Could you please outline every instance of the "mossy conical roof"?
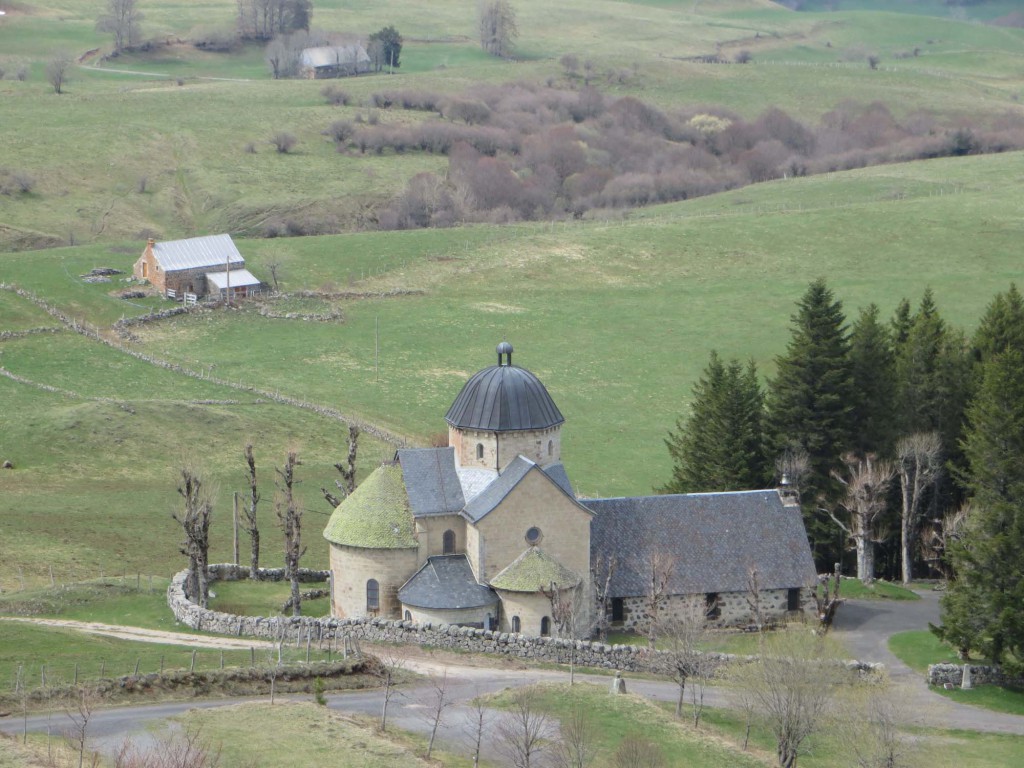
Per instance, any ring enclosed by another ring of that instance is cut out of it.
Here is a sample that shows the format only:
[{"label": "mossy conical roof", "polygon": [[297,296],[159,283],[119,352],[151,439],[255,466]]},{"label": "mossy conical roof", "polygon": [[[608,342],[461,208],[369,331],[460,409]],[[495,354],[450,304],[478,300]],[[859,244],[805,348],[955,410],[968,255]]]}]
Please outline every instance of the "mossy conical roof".
[{"label": "mossy conical roof", "polygon": [[418,543],[414,537],[413,517],[400,466],[396,464],[387,464],[378,468],[357,487],[334,511],[324,531],[324,537],[332,543],[345,546],[379,549],[400,549],[417,547]]},{"label": "mossy conical roof", "polygon": [[560,589],[573,588],[581,582],[580,578],[574,573],[538,547],[532,547],[524,552],[490,581],[490,586],[495,589],[518,592],[536,592],[549,589],[553,583]]}]

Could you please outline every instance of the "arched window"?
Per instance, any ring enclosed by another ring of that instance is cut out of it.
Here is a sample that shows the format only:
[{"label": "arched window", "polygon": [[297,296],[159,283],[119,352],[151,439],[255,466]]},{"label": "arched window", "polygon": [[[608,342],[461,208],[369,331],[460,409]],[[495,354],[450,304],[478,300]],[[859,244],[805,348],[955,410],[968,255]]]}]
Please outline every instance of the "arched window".
[{"label": "arched window", "polygon": [[412,616],[410,611],[406,609],[404,616],[406,621],[410,621],[412,620]]},{"label": "arched window", "polygon": [[478,443],[476,447],[476,458],[481,461],[484,457],[484,447],[482,443]]},{"label": "arched window", "polygon": [[541,636],[545,637],[550,635],[550,617],[544,616],[541,621],[540,632]]},{"label": "arched window", "polygon": [[548,455],[549,457],[553,456],[553,440],[549,440],[548,445]]},{"label": "arched window", "polygon": [[443,536],[443,554],[446,555],[454,554],[456,550],[456,536],[454,531],[450,529],[444,531]]},{"label": "arched window", "polygon": [[367,580],[366,589],[366,603],[367,611],[378,611],[380,606],[379,597],[379,585],[378,581],[374,579]]},{"label": "arched window", "polygon": [[521,624],[519,616],[512,616],[512,633],[519,633],[521,630]]}]

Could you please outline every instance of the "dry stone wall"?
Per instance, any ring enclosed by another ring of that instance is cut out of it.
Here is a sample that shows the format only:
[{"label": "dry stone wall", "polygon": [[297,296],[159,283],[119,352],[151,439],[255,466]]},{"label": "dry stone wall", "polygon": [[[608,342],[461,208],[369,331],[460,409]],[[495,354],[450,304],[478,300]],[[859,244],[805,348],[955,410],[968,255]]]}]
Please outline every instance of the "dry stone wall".
[{"label": "dry stone wall", "polygon": [[[289,640],[354,637],[368,642],[412,644],[468,652],[492,654],[555,663],[574,663],[589,667],[671,675],[670,654],[632,645],[611,645],[598,642],[532,636],[445,624],[371,618],[341,619],[330,617],[250,617],[224,613],[201,608],[185,598],[184,587],[187,570],[175,575],[168,590],[168,603],[177,620],[194,629],[273,640]],[[245,566],[215,565],[210,568],[212,578],[247,578],[248,570]],[[728,663],[748,661],[752,658],[724,654],[708,654],[716,668]],[[846,663],[850,669],[862,673],[873,673],[880,665],[852,661]],[[307,581],[322,580],[327,571],[304,571],[300,578]],[[283,578],[283,569],[260,570],[268,579]]]},{"label": "dry stone wall", "polygon": [[1024,677],[1008,675],[999,667],[983,665],[961,664],[936,664],[928,666],[928,684],[938,686],[950,685],[959,688],[963,684],[964,667],[968,666],[970,670],[971,685],[995,685],[1003,687],[1024,687]]}]

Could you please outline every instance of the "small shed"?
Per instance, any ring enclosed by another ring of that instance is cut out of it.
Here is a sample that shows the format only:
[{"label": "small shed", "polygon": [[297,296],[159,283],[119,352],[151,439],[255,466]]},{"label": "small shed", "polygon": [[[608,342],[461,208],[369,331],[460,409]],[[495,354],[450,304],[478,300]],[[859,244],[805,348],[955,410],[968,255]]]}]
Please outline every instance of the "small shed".
[{"label": "small shed", "polygon": [[300,58],[300,69],[302,76],[308,79],[317,79],[334,78],[361,74],[371,71],[371,60],[363,45],[355,43],[346,45],[325,46],[303,49]]},{"label": "small shed", "polygon": [[[217,291],[225,291],[228,280],[225,274],[229,269],[232,273],[230,280],[233,295],[237,295],[236,286],[246,288],[246,294],[252,292],[254,283],[257,287],[259,282],[245,267],[245,261],[228,233],[179,240],[160,242],[150,238],[142,254],[133,267],[134,278],[148,281],[164,294],[170,297],[179,298],[188,293],[201,297]],[[224,283],[220,286],[217,277],[211,282],[211,275],[218,275]]]},{"label": "small shed", "polygon": [[207,292],[211,295],[219,293],[221,297],[226,298],[229,291],[232,298],[245,297],[261,291],[263,283],[245,268],[226,271],[206,273],[207,287]]}]

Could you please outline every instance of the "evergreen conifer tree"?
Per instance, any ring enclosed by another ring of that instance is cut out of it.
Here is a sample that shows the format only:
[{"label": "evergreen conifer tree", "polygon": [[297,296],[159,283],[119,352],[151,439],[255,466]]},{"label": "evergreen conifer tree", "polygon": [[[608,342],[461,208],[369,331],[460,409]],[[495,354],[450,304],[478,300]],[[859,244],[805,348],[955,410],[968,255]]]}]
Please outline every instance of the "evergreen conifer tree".
[{"label": "evergreen conifer tree", "polygon": [[805,451],[808,457],[809,469],[800,488],[807,528],[817,562],[828,569],[842,552],[831,519],[821,509],[832,505],[842,491],[832,474],[842,467],[841,456],[851,445],[854,404],[852,367],[842,305],[822,278],[811,283],[798,303],[798,309],[792,320],[792,335],[785,354],[777,358],[777,374],[769,385],[767,401],[770,433],[774,455],[779,457],[787,448]]},{"label": "evergreen conifer tree", "polygon": [[1010,653],[1019,661],[1024,659],[1024,532],[1024,355],[1012,348],[985,363],[980,390],[968,409],[968,425],[962,447],[967,461],[966,484],[973,497],[973,511],[961,538],[949,551],[957,576],[942,602],[944,625],[936,631],[963,651],[979,650],[998,664]]},{"label": "evergreen conifer tree", "polygon": [[891,456],[896,436],[895,413],[895,360],[889,329],[879,320],[879,309],[876,304],[871,304],[862,310],[852,328],[850,338],[850,352],[853,382],[853,405],[852,422],[854,426],[852,448],[861,458],[871,454]]},{"label": "evergreen conifer tree", "polygon": [[660,491],[667,493],[754,489],[763,486],[768,476],[763,437],[763,396],[753,362],[744,368],[736,359],[724,364],[716,352],[712,352],[708,364],[693,390],[693,399],[689,417],[677,420],[676,432],[670,432],[666,444],[673,461],[673,477]]},{"label": "evergreen conifer tree", "polygon": [[996,295],[986,309],[972,340],[972,350],[976,362],[984,362],[1011,348],[1024,354],[1024,301],[1015,284],[1011,284],[1007,292]]}]

